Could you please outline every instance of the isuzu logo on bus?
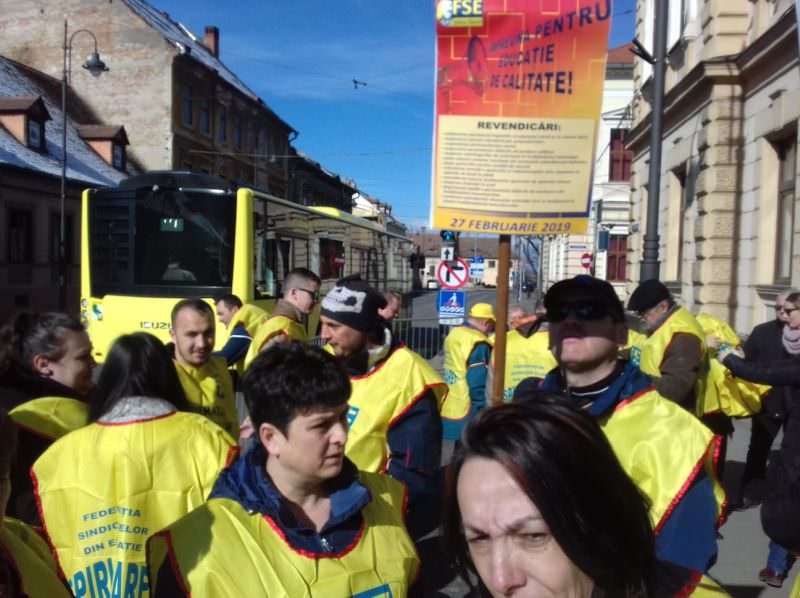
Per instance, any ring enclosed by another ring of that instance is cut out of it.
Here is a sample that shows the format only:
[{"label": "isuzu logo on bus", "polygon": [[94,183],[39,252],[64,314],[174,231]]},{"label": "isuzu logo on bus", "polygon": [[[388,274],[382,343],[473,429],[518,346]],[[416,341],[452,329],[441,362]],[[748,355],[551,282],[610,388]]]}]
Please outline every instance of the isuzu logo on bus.
[{"label": "isuzu logo on bus", "polygon": [[169,322],[145,321],[140,321],[140,328],[145,329],[167,330],[171,327]]}]

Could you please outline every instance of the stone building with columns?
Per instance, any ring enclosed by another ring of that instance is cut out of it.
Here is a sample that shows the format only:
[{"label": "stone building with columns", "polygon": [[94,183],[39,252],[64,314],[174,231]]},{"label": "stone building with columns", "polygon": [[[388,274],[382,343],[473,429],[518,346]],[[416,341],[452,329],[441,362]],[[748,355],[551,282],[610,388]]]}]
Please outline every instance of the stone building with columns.
[{"label": "stone building with columns", "polygon": [[[800,261],[796,201],[798,119],[800,115],[800,79],[797,23],[792,0],[684,0],[670,3],[667,68],[658,225],[660,276],[682,304],[695,313],[705,312],[728,320],[740,334],[749,332],[755,324],[773,317],[774,298],[781,289],[800,284]],[[638,284],[647,213],[651,120],[652,68],[638,59],[633,76],[636,93],[628,149],[633,152],[631,235],[629,242],[629,291]],[[652,48],[654,0],[637,1],[637,36],[646,48]]]}]

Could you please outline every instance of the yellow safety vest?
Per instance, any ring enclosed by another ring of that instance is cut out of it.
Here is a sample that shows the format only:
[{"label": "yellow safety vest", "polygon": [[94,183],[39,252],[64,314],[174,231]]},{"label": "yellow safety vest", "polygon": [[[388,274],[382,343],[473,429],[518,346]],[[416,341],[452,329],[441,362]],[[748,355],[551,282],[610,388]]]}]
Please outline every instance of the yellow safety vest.
[{"label": "yellow safety vest", "polygon": [[232,379],[224,359],[213,355],[206,364],[199,368],[173,361],[188,401],[193,411],[206,416],[228,432],[232,438],[239,438],[239,422],[237,413]]},{"label": "yellow safety vest", "polygon": [[[260,324],[268,318],[268,313],[256,305],[250,304],[244,304],[235,314],[228,326],[228,340],[236,326],[241,325],[244,327],[248,335],[252,338],[256,332]],[[241,377],[245,368],[244,357],[230,366]]]},{"label": "yellow safety vest", "polygon": [[238,325],[242,325],[250,336],[252,337],[262,322],[268,318],[268,313],[256,305],[250,304],[244,304],[234,315],[227,328],[229,333]]},{"label": "yellow safety vest", "polygon": [[80,400],[64,397],[56,397],[52,396],[34,399],[24,402],[13,409],[8,413],[18,427],[43,438],[50,440],[55,440],[72,431],[87,425],[89,421],[88,404]]},{"label": "yellow safety vest", "polygon": [[363,524],[356,543],[342,553],[320,556],[309,554],[290,545],[276,522],[266,515],[248,512],[236,501],[215,498],[148,540],[148,561],[151,571],[158,572],[168,559],[186,593],[194,597],[232,598],[266,596],[280,598],[406,597],[419,568],[419,560],[412,542],[405,529],[402,514],[404,491],[403,485],[385,476],[359,472],[360,479],[370,491],[372,499],[362,511]]},{"label": "yellow safety vest", "polygon": [[122,424],[93,423],[59,439],[36,461],[31,471],[44,528],[56,553],[59,565],[75,596],[148,596],[150,583],[145,561],[145,541],[151,534],[165,527],[205,501],[219,473],[237,454],[238,448],[227,433],[204,417],[192,413],[172,412],[159,417]]},{"label": "yellow safety vest", "polygon": [[359,470],[371,472],[381,472],[386,470],[388,457],[387,435],[389,427],[429,390],[433,391],[441,411],[447,392],[447,387],[434,369],[418,355],[401,344],[372,371],[362,376],[350,377],[352,390],[349,401],[348,421],[349,431],[345,452],[347,457],[354,462]]},{"label": "yellow safety vest", "polygon": [[296,340],[303,341],[307,340],[307,332],[304,325],[289,317],[284,315],[275,315],[263,321],[259,326],[254,335],[249,349],[245,359],[245,369],[256,358],[266,344],[271,340],[279,335],[283,335],[289,340]]},{"label": "yellow safety vest", "polygon": [[467,326],[457,326],[452,329],[444,341],[444,380],[449,388],[447,400],[442,414],[443,418],[454,420],[461,420],[467,417],[470,411],[471,403],[469,392],[469,388],[466,377],[469,357],[474,348],[479,344],[483,343],[490,344],[488,338],[479,331]]},{"label": "yellow safety vest", "polygon": [[[706,406],[706,412],[719,411],[731,417],[749,417],[761,411],[762,406],[761,402],[762,398],[772,387],[765,385],[760,385],[735,377],[731,371],[714,358],[710,362],[709,383],[714,385],[717,391],[718,403]],[[741,341],[731,327],[725,322],[707,314],[698,314],[697,320],[706,336],[715,336],[732,347],[737,348],[741,346]]]},{"label": "yellow safety vest", "polygon": [[661,377],[660,368],[664,358],[666,350],[670,344],[674,335],[678,333],[689,334],[699,339],[703,355],[703,363],[695,385],[696,399],[696,415],[701,416],[705,413],[713,410],[719,402],[715,385],[708,382],[710,367],[703,330],[690,312],[681,306],[672,314],[654,331],[644,341],[642,345],[634,345],[631,349],[631,360],[645,373],[656,378]]},{"label": "yellow safety vest", "polygon": [[[545,330],[539,330],[529,337],[525,337],[516,330],[512,330],[507,335],[505,372],[504,383],[504,399],[507,403],[512,400],[514,391],[518,384],[523,380],[530,377],[543,378],[552,370],[559,366],[549,347],[549,332]],[[491,360],[494,366],[494,354]]]},{"label": "yellow safety vest", "polygon": [[651,387],[620,403],[614,411],[598,420],[624,470],[650,502],[650,517],[654,529],[657,533],[666,521],[674,506],[689,488],[689,482],[702,467],[713,482],[718,518],[722,516],[725,495],[716,475],[716,458],[719,445],[718,440],[707,427],[677,404],[663,397]]},{"label": "yellow safety vest", "polygon": [[9,517],[4,517],[3,522],[0,526],[0,552],[19,577],[21,595],[32,598],[44,597],[49,598],[67,598],[71,596],[65,585],[58,576],[57,564],[44,539],[40,537],[34,529],[22,522]]}]

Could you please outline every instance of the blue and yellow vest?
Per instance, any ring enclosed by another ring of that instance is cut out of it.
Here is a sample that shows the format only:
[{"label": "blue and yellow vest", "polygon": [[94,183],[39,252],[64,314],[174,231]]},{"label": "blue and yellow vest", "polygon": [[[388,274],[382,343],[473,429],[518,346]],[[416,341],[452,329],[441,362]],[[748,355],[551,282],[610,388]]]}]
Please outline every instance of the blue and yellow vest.
[{"label": "blue and yellow vest", "polygon": [[239,438],[239,422],[237,413],[232,379],[224,359],[213,355],[204,366],[198,368],[173,360],[179,378],[189,403],[193,411],[207,417],[228,432],[232,438]]},{"label": "blue and yellow vest", "polygon": [[469,415],[471,404],[468,384],[466,378],[469,357],[475,347],[481,343],[490,344],[487,336],[475,329],[467,326],[458,326],[453,328],[447,336],[444,343],[444,380],[449,388],[447,400],[442,413],[442,418],[458,421],[465,419]]},{"label": "blue and yellow vest", "polygon": [[703,363],[695,385],[696,401],[696,415],[700,416],[709,411],[713,411],[719,401],[715,385],[708,383],[708,378],[711,367],[706,349],[705,336],[702,329],[692,314],[681,306],[665,320],[660,326],[644,339],[640,339],[641,345],[635,345],[631,347],[631,361],[640,368],[642,372],[656,378],[661,377],[660,368],[666,352],[674,335],[678,333],[690,334],[700,341],[703,353]]},{"label": "blue and yellow vest", "polygon": [[58,440],[36,461],[31,471],[43,525],[56,554],[60,568],[75,597],[149,595],[150,580],[145,561],[145,542],[150,535],[173,522],[206,500],[220,471],[238,454],[238,448],[228,434],[202,416],[190,413],[172,412],[160,417],[121,424],[93,423]]},{"label": "blue and yellow vest", "polygon": [[64,584],[58,576],[58,567],[44,539],[40,537],[34,529],[22,522],[12,518],[4,517],[0,530],[0,553],[16,573],[19,578],[21,595],[30,597],[67,598],[71,595]]},{"label": "blue and yellow vest", "polygon": [[250,348],[245,358],[245,369],[254,360],[269,341],[282,334],[288,340],[296,340],[303,341],[307,340],[307,331],[304,325],[289,317],[284,315],[275,315],[263,321],[258,327],[251,343]]},{"label": "blue and yellow vest", "polygon": [[[229,339],[231,333],[238,325],[242,325],[245,329],[248,335],[253,338],[262,322],[268,318],[268,314],[264,310],[257,306],[252,304],[244,304],[234,315],[227,328]],[[244,359],[241,359],[231,366],[241,376],[245,368]]]},{"label": "blue and yellow vest", "polygon": [[650,519],[657,534],[671,513],[673,505],[678,503],[700,471],[705,471],[714,484],[718,520],[723,516],[725,493],[717,478],[716,469],[719,441],[706,426],[675,403],[661,396],[654,388],[650,387],[618,404],[611,413],[597,420],[606,435],[620,463],[633,481],[650,502]]},{"label": "blue and yellow vest", "polygon": [[362,376],[351,377],[352,392],[350,397],[348,417],[349,431],[345,452],[347,457],[361,470],[369,472],[381,472],[386,470],[388,458],[387,432],[392,423],[400,417],[429,390],[433,392],[440,409],[447,400],[447,387],[434,369],[418,355],[401,344],[396,348],[372,371]]},{"label": "blue and yellow vest", "polygon": [[10,411],[9,415],[18,427],[38,436],[50,440],[55,440],[72,431],[87,425],[89,421],[88,404],[80,400],[64,397],[41,397],[24,402]]},{"label": "blue and yellow vest", "polygon": [[337,597],[368,598],[405,598],[417,574],[420,560],[403,523],[404,486],[386,476],[359,472],[360,480],[370,491],[373,499],[362,509],[363,523],[356,542],[342,553],[318,556],[291,547],[277,522],[264,514],[248,512],[237,502],[227,499],[213,499],[148,540],[148,561],[151,571],[158,571],[163,566],[171,566],[188,596],[215,598],[261,596],[273,598]]},{"label": "blue and yellow vest", "polygon": [[[514,329],[507,334],[505,373],[504,382],[504,400],[507,402],[512,400],[514,391],[518,384],[523,380],[531,377],[543,379],[549,372],[559,366],[549,347],[549,332],[545,330],[539,330],[527,338]],[[492,364],[494,367],[494,355],[492,355]]]}]

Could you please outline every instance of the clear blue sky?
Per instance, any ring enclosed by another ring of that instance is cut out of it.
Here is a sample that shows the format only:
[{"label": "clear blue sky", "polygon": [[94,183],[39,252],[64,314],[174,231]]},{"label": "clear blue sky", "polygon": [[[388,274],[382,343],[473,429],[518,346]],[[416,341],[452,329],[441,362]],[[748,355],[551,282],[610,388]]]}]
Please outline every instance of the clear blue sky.
[{"label": "clear blue sky", "polygon": [[[148,0],[202,37],[206,24],[220,27],[220,57],[276,112],[300,133],[294,146],[344,178],[355,178],[359,188],[393,206],[393,212],[402,222],[415,227],[427,224],[429,210],[433,110],[435,21],[433,0],[235,0],[224,2],[205,0]],[[629,42],[634,34],[635,0],[615,0],[610,47]],[[352,78],[367,84],[354,89]]]}]

